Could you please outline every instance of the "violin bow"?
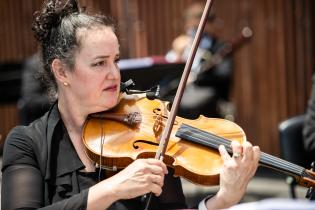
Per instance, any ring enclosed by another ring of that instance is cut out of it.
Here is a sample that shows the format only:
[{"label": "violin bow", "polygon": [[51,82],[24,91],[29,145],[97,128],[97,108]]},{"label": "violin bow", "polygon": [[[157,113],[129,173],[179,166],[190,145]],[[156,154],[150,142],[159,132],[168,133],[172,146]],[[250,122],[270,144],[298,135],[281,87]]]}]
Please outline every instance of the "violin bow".
[{"label": "violin bow", "polygon": [[[191,50],[187,61],[177,90],[171,109],[170,113],[167,120],[166,125],[162,133],[160,140],[159,146],[155,156],[155,159],[163,160],[168,144],[172,129],[177,113],[180,102],[182,98],[191,69],[196,53],[198,47],[200,42],[201,36],[204,30],[208,15],[212,6],[213,0],[207,0],[201,19],[199,23],[196,35],[195,35]],[[146,203],[145,210],[149,210],[150,201],[153,193],[150,193]]]}]

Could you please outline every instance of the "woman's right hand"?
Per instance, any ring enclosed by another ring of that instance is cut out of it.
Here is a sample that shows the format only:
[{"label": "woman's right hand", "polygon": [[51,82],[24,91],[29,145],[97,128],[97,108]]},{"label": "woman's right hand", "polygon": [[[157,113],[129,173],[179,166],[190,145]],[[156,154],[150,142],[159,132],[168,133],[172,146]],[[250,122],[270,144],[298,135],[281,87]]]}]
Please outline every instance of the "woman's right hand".
[{"label": "woman's right hand", "polygon": [[158,196],[161,194],[164,181],[164,175],[167,174],[167,168],[165,164],[161,161],[156,159],[138,159],[131,164],[119,173],[114,176],[110,178],[112,183],[113,189],[120,197],[122,199],[129,199],[146,194],[147,193],[151,192]]},{"label": "woman's right hand", "polygon": [[161,194],[164,181],[164,175],[168,173],[166,165],[162,161],[155,159],[137,159],[131,164],[123,170],[115,175],[97,184],[90,188],[88,198],[88,209],[103,209],[110,206],[114,202],[121,199],[129,199],[144,195],[151,192],[158,196]]}]

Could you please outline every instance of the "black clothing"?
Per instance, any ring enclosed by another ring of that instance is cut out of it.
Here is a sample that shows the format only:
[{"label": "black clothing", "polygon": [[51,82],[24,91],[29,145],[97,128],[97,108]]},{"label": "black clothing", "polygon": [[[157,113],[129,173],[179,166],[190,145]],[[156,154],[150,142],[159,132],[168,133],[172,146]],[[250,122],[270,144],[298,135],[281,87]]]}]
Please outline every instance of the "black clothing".
[{"label": "black clothing", "polygon": [[313,80],[312,91],[307,110],[305,124],[303,130],[304,143],[304,147],[307,152],[307,154],[310,158],[311,159],[315,161],[315,75],[314,73]]},{"label": "black clothing", "polygon": [[[86,209],[88,192],[88,188],[98,182],[98,172],[84,173],[82,171],[85,167],[78,156],[74,148],[63,123],[60,116],[57,104],[54,104],[48,112],[42,117],[32,123],[28,126],[18,126],[13,129],[8,136],[5,142],[3,158],[2,177],[2,190],[1,208],[6,210],[17,209],[69,209],[73,210],[80,209]],[[180,180],[170,175],[166,175],[163,191],[160,197],[154,197],[151,204],[153,209],[161,209],[182,208],[186,207],[185,201]],[[139,209],[139,205],[144,205],[140,198],[115,202],[109,209],[125,210]]]},{"label": "black clothing", "polygon": [[21,96],[18,102],[18,107],[20,114],[20,121],[21,125],[27,125],[38,118],[45,114],[48,110],[51,105],[47,96],[47,89],[45,85],[40,79],[36,78],[36,75],[41,68],[43,68],[40,58],[39,54],[36,54],[31,57],[25,60],[23,67],[21,82]]}]

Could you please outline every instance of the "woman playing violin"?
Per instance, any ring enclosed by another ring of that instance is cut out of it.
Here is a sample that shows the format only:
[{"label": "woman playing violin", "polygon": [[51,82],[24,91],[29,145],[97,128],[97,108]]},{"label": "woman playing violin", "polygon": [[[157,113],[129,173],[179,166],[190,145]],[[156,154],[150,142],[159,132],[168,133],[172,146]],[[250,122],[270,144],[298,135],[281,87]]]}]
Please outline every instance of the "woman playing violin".
[{"label": "woman playing violin", "polygon": [[[185,200],[180,180],[172,176],[172,172],[162,161],[155,159],[138,159],[121,171],[113,176],[107,177],[105,173],[97,168],[94,162],[87,157],[82,139],[82,131],[85,120],[89,114],[110,109],[117,104],[120,90],[120,75],[117,63],[119,59],[119,44],[115,31],[114,25],[110,18],[102,15],[89,15],[80,11],[75,0],[64,3],[57,0],[46,0],[40,12],[35,13],[33,28],[36,38],[40,41],[43,65],[42,77],[49,86],[50,94],[55,97],[54,103],[46,114],[29,125],[15,127],[7,137],[4,149],[2,175],[2,209],[119,209],[141,209],[144,204],[143,195],[151,192],[155,195],[152,200],[150,209],[167,209],[186,208]],[[200,203],[200,208],[215,209],[228,207],[237,203],[244,194],[248,183],[257,168],[260,151],[258,147],[254,147],[249,143],[239,144],[233,142],[232,147],[235,156],[231,158],[224,147],[220,147],[220,153],[224,163],[220,176],[220,188],[216,195],[209,197]]]}]

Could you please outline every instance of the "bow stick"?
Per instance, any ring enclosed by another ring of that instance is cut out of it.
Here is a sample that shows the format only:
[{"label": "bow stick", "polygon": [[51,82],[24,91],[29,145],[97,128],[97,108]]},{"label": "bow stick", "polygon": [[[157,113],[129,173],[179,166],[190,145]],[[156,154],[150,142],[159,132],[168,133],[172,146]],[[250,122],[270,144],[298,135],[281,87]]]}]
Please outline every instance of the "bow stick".
[{"label": "bow stick", "polygon": [[[206,22],[209,15],[210,9],[211,9],[213,0],[207,0],[196,34],[192,45],[188,59],[185,65],[184,71],[181,78],[175,97],[172,106],[171,110],[164,129],[161,136],[159,146],[155,156],[155,159],[163,160],[164,154],[165,156],[166,149],[168,145],[169,139],[175,119],[177,114],[178,108],[184,92],[188,78],[197,49],[199,45],[202,33],[203,33]],[[150,204],[151,196],[152,198],[152,193],[150,193],[146,203],[145,210],[148,210]]]}]

